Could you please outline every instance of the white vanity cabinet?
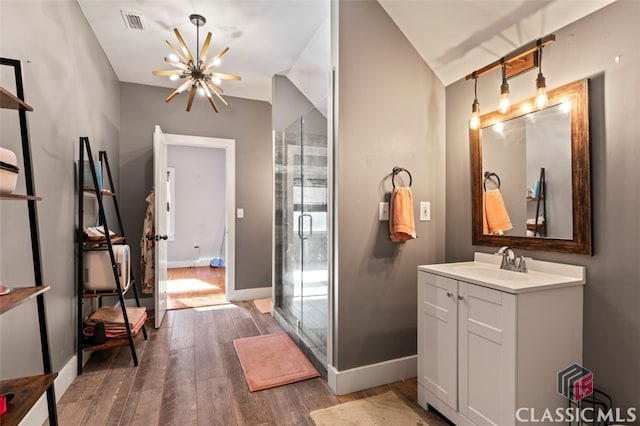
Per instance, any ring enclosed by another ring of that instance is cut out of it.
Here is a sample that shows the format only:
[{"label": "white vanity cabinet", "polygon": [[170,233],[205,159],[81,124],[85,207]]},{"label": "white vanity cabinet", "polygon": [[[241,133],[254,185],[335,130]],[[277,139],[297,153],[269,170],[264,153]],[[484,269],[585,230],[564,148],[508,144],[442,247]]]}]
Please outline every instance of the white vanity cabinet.
[{"label": "white vanity cabinet", "polygon": [[[420,405],[427,409],[431,406],[458,425],[497,425],[504,426],[520,424],[516,418],[517,408],[528,408],[522,416],[529,416],[532,409],[540,415],[544,410],[567,406],[568,401],[557,392],[557,372],[575,363],[580,364],[582,359],[582,292],[584,281],[584,269],[581,279],[569,280],[564,275],[558,280],[563,283],[539,285],[536,274],[530,275],[507,271],[482,273],[489,277],[497,276],[504,280],[504,273],[523,275],[519,276],[505,275],[515,281],[514,288],[505,282],[484,282],[475,275],[472,267],[448,271],[446,265],[464,265],[452,264],[420,266],[418,272],[418,395]],[[475,262],[465,262],[465,266],[472,266]]]}]

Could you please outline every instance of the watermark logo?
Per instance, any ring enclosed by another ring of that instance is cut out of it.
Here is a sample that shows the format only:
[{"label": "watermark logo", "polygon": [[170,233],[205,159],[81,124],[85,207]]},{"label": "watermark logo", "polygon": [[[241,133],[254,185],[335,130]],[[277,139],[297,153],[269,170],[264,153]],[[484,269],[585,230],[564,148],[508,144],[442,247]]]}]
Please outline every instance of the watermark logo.
[{"label": "watermark logo", "polygon": [[576,363],[566,368],[558,373],[558,393],[575,403],[578,402],[593,393],[593,373]]}]

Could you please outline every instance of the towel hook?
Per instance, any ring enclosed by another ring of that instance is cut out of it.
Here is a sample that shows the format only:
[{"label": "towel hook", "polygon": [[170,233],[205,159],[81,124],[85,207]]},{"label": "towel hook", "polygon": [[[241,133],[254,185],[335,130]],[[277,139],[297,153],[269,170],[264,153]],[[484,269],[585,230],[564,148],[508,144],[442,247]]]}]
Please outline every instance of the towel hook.
[{"label": "towel hook", "polygon": [[396,186],[394,180],[396,175],[403,171],[407,173],[409,177],[409,185],[407,186],[411,187],[412,183],[412,177],[411,173],[407,170],[403,168],[399,167],[394,167],[392,171],[392,182],[394,190]]},{"label": "towel hook", "polygon": [[501,182],[499,177],[496,173],[487,171],[484,173],[484,177],[483,186],[485,192],[486,190],[486,182],[492,178],[490,177],[495,177],[497,180],[497,187],[499,190],[501,186]]}]

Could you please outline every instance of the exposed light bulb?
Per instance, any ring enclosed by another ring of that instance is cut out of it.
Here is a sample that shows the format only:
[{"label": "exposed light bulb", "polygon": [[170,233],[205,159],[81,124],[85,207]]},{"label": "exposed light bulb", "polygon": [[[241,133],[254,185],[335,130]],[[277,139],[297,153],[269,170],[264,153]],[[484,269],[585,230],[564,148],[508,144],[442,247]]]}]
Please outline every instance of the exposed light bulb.
[{"label": "exposed light bulb", "polygon": [[176,54],[171,53],[168,57],[169,59],[170,60],[174,62],[178,62],[179,60],[178,56]]},{"label": "exposed light bulb", "polygon": [[538,109],[544,109],[548,104],[548,100],[546,92],[546,81],[543,75],[541,70],[542,52],[543,51],[539,50],[539,61],[538,65],[539,71],[538,75],[536,79],[536,87],[535,104]]},{"label": "exposed light bulb", "polygon": [[509,86],[507,82],[506,73],[506,65],[504,62],[502,65],[502,83],[500,89],[500,97],[498,109],[500,113],[504,114],[508,112],[510,108],[509,91]]},{"label": "exposed light bulb", "polygon": [[221,58],[217,57],[213,59],[213,65],[216,66],[220,64],[221,62]]},{"label": "exposed light bulb", "polygon": [[179,75],[174,75],[176,74],[172,75],[168,78],[172,81],[175,81],[179,79]]},{"label": "exposed light bulb", "polygon": [[201,87],[199,87],[198,91],[199,95],[204,96],[205,94],[205,90]]},{"label": "exposed light bulb", "polygon": [[221,80],[219,78],[215,77],[213,77],[212,80],[213,83],[217,85],[220,85],[221,84]]},{"label": "exposed light bulb", "polygon": [[508,88],[506,92],[501,93],[500,97],[499,106],[498,108],[499,112],[503,114],[507,113],[510,109],[510,104]]},{"label": "exposed light bulb", "polygon": [[475,99],[472,105],[472,112],[469,124],[470,129],[475,130],[479,128],[480,126],[480,112],[479,103],[477,99]]}]

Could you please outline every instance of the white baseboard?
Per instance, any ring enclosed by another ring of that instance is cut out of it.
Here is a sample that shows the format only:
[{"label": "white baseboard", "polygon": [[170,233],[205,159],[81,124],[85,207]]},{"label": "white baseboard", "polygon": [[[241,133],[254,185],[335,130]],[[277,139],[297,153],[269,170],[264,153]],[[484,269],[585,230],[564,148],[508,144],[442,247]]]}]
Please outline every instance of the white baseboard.
[{"label": "white baseboard", "polygon": [[200,258],[197,260],[167,261],[167,268],[179,268],[198,267],[209,266],[213,258]]},{"label": "white baseboard", "polygon": [[[56,401],[59,401],[62,396],[66,391],[77,376],[77,357],[75,354],[59,372],[57,377],[54,382]],[[20,426],[41,425],[48,419],[48,406],[45,392],[32,408],[25,416],[20,423]]]},{"label": "white baseboard", "polygon": [[329,386],[336,395],[342,395],[390,383],[412,377],[417,376],[417,355],[395,359],[342,371],[337,371],[334,366],[328,366],[328,382]]},{"label": "white baseboard", "polygon": [[228,289],[228,301],[242,301],[258,299],[267,298],[272,296],[272,287],[261,287],[259,288],[255,288],[235,290]]}]

